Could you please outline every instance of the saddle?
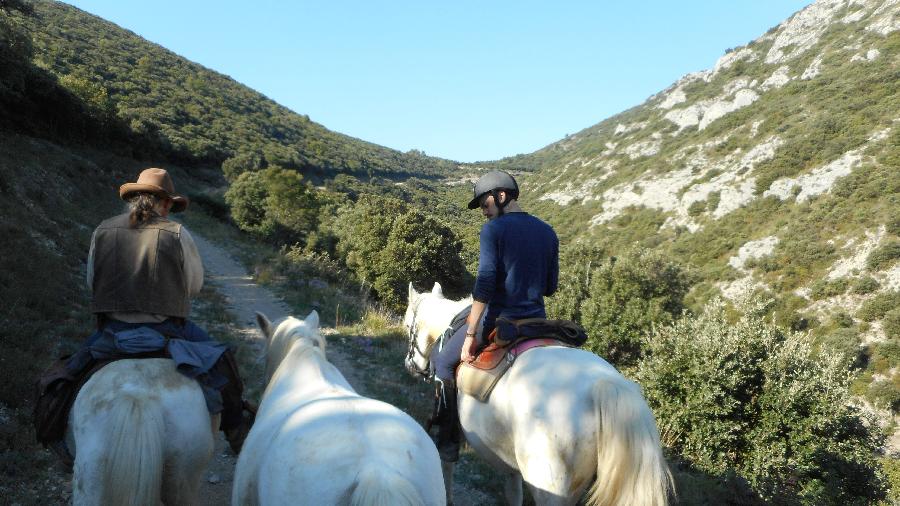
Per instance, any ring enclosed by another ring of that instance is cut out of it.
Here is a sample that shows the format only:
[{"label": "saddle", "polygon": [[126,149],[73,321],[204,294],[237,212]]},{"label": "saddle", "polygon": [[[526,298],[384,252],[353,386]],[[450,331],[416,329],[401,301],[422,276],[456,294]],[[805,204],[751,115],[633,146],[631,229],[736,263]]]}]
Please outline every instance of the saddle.
[{"label": "saddle", "polygon": [[496,319],[495,329],[488,338],[490,344],[480,352],[472,363],[461,363],[457,370],[457,383],[459,390],[485,403],[497,382],[512,365],[517,357],[526,351],[538,347],[553,346],[580,347],[585,343],[588,337],[585,330],[575,322],[564,320],[550,320],[543,318],[532,318],[513,320],[503,317]]},{"label": "saddle", "polygon": [[[457,369],[456,377],[459,390],[466,394],[475,398],[481,402],[486,402],[498,381],[512,365],[518,356],[527,351],[534,348],[550,346],[559,346],[572,347],[571,345],[558,339],[550,338],[541,338],[523,337],[515,341],[504,344],[493,342],[483,349],[471,363],[462,362]],[[493,332],[491,338],[496,337]]]}]

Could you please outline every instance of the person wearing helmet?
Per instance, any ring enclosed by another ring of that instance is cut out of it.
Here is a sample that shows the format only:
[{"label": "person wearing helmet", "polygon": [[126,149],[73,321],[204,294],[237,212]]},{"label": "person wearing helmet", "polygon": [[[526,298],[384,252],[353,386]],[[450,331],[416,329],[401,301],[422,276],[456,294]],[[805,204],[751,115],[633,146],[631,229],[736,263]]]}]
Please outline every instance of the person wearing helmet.
[{"label": "person wearing helmet", "polygon": [[468,209],[480,209],[487,221],[480,231],[480,249],[478,270],[473,293],[473,303],[465,324],[446,342],[434,361],[435,371],[440,390],[438,409],[432,421],[439,427],[436,443],[442,460],[453,462],[457,461],[461,434],[456,403],[455,369],[461,361],[472,361],[483,336],[489,336],[499,316],[511,319],[545,318],[544,297],[556,292],[559,274],[558,255],[559,242],[556,234],[550,225],[522,210],[518,203],[519,189],[515,179],[508,173],[501,171],[491,171],[479,178],[474,187],[474,196],[468,205]]}]

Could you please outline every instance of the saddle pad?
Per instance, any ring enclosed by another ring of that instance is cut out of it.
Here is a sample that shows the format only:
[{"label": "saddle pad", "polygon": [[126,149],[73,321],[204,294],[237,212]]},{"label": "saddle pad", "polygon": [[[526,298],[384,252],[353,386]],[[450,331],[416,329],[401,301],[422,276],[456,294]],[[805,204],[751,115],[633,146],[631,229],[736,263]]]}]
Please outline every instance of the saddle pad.
[{"label": "saddle pad", "polygon": [[519,341],[510,346],[503,347],[492,344],[485,348],[472,363],[462,362],[457,370],[457,383],[459,390],[481,402],[486,402],[495,385],[507,370],[511,367],[518,355],[532,348],[548,346],[568,346],[557,339],[542,338]]}]

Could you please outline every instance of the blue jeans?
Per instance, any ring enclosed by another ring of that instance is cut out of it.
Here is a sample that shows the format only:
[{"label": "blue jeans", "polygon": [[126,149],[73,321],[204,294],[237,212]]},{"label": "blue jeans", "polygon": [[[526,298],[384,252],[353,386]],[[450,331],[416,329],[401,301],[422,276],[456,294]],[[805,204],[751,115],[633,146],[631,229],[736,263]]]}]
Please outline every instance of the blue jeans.
[{"label": "blue jeans", "polygon": [[[465,333],[468,328],[464,323],[451,337],[444,342],[441,351],[432,357],[435,374],[442,382],[455,381],[455,372],[457,367],[461,361],[461,353],[465,338]],[[476,336],[477,347],[481,347],[484,343],[483,332],[479,332]]]}]

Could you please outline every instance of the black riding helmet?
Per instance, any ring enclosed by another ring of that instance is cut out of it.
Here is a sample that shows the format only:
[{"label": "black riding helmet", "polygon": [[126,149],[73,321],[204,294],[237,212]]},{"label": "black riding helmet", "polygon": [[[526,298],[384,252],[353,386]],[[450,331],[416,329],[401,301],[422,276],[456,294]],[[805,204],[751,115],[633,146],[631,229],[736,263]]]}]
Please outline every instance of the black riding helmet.
[{"label": "black riding helmet", "polygon": [[[508,202],[513,199],[517,199],[519,194],[519,188],[514,178],[509,174],[503,171],[491,171],[480,177],[474,186],[474,194],[473,198],[468,205],[468,209],[476,209],[480,207],[480,198],[486,194],[490,194],[494,196],[495,202],[501,213]],[[507,191],[509,195],[509,199],[501,205],[497,193],[500,189]]]}]

